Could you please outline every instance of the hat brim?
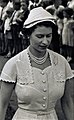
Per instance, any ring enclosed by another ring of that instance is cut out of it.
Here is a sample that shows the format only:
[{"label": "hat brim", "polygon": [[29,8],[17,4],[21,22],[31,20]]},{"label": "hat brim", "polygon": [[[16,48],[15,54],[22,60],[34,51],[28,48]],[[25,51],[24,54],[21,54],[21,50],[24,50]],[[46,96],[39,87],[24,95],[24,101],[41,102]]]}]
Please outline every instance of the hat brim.
[{"label": "hat brim", "polygon": [[53,24],[54,26],[55,24],[54,20],[49,19],[45,20],[47,19],[43,19],[41,20],[36,21],[29,23],[31,24],[24,24],[23,28],[30,28],[38,24],[39,23],[45,22],[49,22]]}]

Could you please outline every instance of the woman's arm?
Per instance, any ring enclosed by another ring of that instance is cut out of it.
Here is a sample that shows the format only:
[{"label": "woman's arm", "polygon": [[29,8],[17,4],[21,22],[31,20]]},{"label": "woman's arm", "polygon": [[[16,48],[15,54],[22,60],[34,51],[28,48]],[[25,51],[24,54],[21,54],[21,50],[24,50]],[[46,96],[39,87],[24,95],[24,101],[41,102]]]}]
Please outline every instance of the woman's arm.
[{"label": "woman's arm", "polygon": [[12,92],[14,88],[15,83],[14,85],[14,83],[4,82],[2,81],[1,85],[0,94],[0,120],[5,120],[5,116],[8,105]]},{"label": "woman's arm", "polygon": [[74,120],[74,78],[71,79],[66,81],[65,90],[64,94],[61,100],[61,104],[65,117],[66,120]]}]

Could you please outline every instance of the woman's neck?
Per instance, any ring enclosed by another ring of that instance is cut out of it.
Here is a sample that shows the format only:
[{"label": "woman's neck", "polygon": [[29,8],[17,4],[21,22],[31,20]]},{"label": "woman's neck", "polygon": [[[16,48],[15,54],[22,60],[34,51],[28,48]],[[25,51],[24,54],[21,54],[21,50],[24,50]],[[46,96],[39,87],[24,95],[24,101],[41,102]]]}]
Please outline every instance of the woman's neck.
[{"label": "woman's neck", "polygon": [[36,57],[40,58],[44,56],[46,52],[47,51],[41,51],[43,52],[37,51],[37,50],[30,46],[29,45],[29,49],[32,54]]}]

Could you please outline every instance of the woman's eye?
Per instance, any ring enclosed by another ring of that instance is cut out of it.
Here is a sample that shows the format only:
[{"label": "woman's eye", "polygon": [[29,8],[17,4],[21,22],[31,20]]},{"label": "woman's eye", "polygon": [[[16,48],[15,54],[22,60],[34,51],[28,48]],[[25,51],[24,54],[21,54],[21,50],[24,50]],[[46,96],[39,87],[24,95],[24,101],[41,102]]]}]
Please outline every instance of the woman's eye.
[{"label": "woman's eye", "polygon": [[46,37],[51,37],[52,35],[53,34],[50,34],[46,35]]},{"label": "woman's eye", "polygon": [[37,36],[35,37],[42,38],[45,36],[40,34],[39,35],[35,35]]}]

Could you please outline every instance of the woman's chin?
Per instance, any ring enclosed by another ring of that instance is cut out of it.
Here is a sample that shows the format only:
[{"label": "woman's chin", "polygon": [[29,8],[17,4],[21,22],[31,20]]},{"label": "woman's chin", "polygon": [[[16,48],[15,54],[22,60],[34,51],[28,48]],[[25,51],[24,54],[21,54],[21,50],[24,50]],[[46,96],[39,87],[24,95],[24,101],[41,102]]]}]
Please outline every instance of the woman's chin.
[{"label": "woman's chin", "polygon": [[46,52],[46,49],[38,49],[38,52],[41,53]]}]

